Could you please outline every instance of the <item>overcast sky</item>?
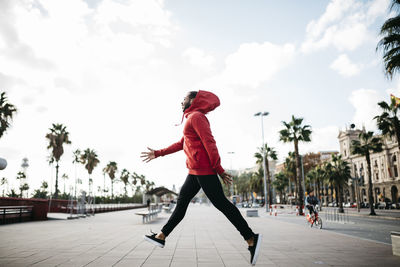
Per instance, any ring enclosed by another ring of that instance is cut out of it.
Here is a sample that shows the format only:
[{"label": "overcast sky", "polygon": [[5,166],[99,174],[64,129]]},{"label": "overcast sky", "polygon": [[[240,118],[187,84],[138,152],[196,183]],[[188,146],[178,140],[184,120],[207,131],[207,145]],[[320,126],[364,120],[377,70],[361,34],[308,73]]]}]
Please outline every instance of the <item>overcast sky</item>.
[{"label": "overcast sky", "polygon": [[[279,142],[278,132],[291,116],[304,117],[304,123],[311,125],[313,130],[311,144],[300,144],[300,153],[339,149],[337,137],[339,130],[354,122],[358,128],[364,124],[368,130],[377,130],[372,118],[379,112],[376,102],[389,99],[389,93],[399,94],[400,85],[398,79],[390,81],[384,77],[381,56],[376,50],[380,26],[390,15],[388,10],[389,0],[276,1],[246,0],[197,1],[159,0],[28,0],[21,1],[2,0],[0,4],[0,90],[7,92],[9,99],[19,109],[11,127],[0,140],[0,156],[7,159],[8,167],[0,173],[0,177],[8,177],[11,186],[17,187],[15,178],[24,157],[29,158],[28,181],[32,188],[38,188],[43,179],[54,185],[54,173],[46,162],[49,153],[45,136],[53,123],[61,123],[67,126],[72,144],[67,146],[60,162],[60,176],[66,172],[71,183],[75,178],[72,150],[91,148],[98,153],[101,162],[92,175],[96,187],[103,184],[102,168],[110,161],[116,161],[120,170],[124,168],[144,175],[158,185],[180,187],[187,173],[184,153],[180,152],[145,164],[141,162],[140,153],[148,147],[159,149],[178,141],[182,135],[182,126],[174,126],[180,122],[182,113],[180,104],[187,91],[202,89],[214,92],[221,99],[221,106],[208,115],[224,168],[243,168],[255,166],[254,152],[261,144],[261,119],[253,116],[258,111],[269,111],[270,115],[264,118],[265,141],[277,150],[281,161],[293,147]],[[83,167],[78,165],[77,172],[86,187],[88,176]]]}]

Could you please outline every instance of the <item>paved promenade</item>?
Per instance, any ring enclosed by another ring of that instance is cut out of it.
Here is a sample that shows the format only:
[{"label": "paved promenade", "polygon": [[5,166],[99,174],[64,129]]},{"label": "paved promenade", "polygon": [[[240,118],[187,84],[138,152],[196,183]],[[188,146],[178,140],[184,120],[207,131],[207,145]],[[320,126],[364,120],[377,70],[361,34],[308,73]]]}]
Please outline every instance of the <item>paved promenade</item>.
[{"label": "paved promenade", "polygon": [[[161,249],[144,241],[142,236],[150,230],[159,231],[169,215],[162,213],[157,220],[145,225],[141,224],[141,217],[134,215],[135,210],[99,214],[94,217],[74,220],[54,220],[6,225],[0,227],[0,266],[131,266],[212,267],[216,266],[234,267],[249,266],[249,255],[246,244],[240,235],[224,216],[211,206],[190,205],[186,217],[167,240],[166,247]],[[246,218],[253,230],[264,235],[263,245],[257,266],[400,266],[400,257],[392,256],[391,246],[342,235],[327,231],[307,228],[307,226],[285,222],[272,217],[260,217],[256,218]]]}]

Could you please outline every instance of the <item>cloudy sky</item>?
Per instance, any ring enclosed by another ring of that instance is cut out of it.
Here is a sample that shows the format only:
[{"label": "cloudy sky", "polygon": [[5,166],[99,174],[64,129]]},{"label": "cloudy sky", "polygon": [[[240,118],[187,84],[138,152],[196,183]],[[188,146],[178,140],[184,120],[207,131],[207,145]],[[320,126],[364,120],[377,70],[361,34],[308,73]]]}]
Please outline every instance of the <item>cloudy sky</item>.
[{"label": "cloudy sky", "polygon": [[[278,151],[281,161],[293,147],[279,142],[278,132],[282,127],[282,121],[289,121],[292,114],[301,118],[313,128],[312,143],[299,146],[302,153],[338,149],[337,136],[340,130],[352,123],[370,130],[376,129],[372,118],[379,112],[376,102],[388,98],[389,93],[399,94],[400,83],[397,78],[390,82],[384,77],[381,56],[376,50],[380,25],[391,15],[388,10],[389,0],[262,1],[228,0],[213,1],[143,0],[28,0],[21,1],[1,0],[0,4],[0,90],[7,92],[10,102],[17,106],[18,113],[6,135],[0,139],[0,156],[8,160],[8,167],[0,173],[0,177],[8,177],[11,187],[17,185],[15,178],[24,157],[29,158],[28,181],[32,188],[38,188],[43,179],[53,184],[54,172],[45,161],[49,153],[45,136],[52,123],[61,123],[67,126],[72,144],[66,147],[60,163],[60,174],[67,173],[70,183],[76,178],[71,156],[73,150],[91,148],[97,152],[101,162],[92,175],[96,187],[103,184],[102,168],[110,161],[116,161],[119,167],[142,174],[159,185],[180,187],[187,173],[184,152],[143,164],[139,154],[148,147],[159,149],[177,141],[182,137],[182,126],[175,126],[181,119],[181,101],[188,90],[210,90],[220,96],[221,106],[208,115],[225,169],[254,166],[253,154],[261,144],[261,119],[253,116],[258,111],[269,111],[270,115],[264,118],[265,141]],[[77,172],[86,186],[88,177],[83,167],[78,165]]]}]

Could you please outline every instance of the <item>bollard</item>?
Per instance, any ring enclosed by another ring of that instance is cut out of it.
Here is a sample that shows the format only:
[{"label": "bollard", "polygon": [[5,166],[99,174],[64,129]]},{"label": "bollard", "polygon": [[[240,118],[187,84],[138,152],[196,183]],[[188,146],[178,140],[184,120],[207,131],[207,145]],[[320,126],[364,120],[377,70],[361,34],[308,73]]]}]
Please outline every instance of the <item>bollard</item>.
[{"label": "bollard", "polygon": [[275,207],[274,214],[276,217],[277,215],[277,206],[275,204],[274,209]]},{"label": "bollard", "polygon": [[269,205],[270,212],[270,216],[272,216],[272,205]]}]

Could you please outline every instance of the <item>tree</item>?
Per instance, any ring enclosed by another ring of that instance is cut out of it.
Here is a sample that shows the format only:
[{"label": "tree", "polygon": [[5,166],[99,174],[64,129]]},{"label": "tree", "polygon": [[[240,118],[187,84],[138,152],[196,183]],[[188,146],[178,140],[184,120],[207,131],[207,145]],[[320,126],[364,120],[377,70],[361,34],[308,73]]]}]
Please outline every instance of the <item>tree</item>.
[{"label": "tree", "polygon": [[377,122],[378,129],[381,130],[383,135],[384,135],[391,138],[391,137],[395,136],[397,141],[398,146],[400,149],[400,122],[397,113],[399,111],[399,107],[396,103],[396,99],[392,96],[390,104],[384,101],[378,103],[382,110],[382,113],[374,118]]},{"label": "tree", "polygon": [[27,183],[24,183],[24,184],[20,186],[21,195],[21,199],[23,195],[23,192],[29,190],[30,187],[29,186]]},{"label": "tree", "polygon": [[284,172],[287,177],[288,177],[289,187],[289,191],[290,195],[292,192],[292,188],[291,183],[293,180],[295,188],[295,192],[297,192],[297,185],[295,181],[296,169],[296,161],[294,152],[288,152],[288,156],[285,158],[284,167]]},{"label": "tree", "polygon": [[280,203],[285,203],[286,201],[285,195],[284,193],[286,188],[289,184],[289,180],[287,176],[282,172],[275,174],[275,178],[272,184],[275,188],[278,193],[279,193],[280,197]]},{"label": "tree", "polygon": [[[381,49],[383,53],[383,58],[386,78],[392,79],[394,74],[399,70],[400,66],[400,15],[398,14],[394,17],[389,18],[385,21],[381,28],[380,33],[383,37],[379,42],[377,46],[377,50]],[[400,5],[400,0],[392,0],[392,3],[390,9],[392,11],[394,10],[398,12]]]},{"label": "tree", "polygon": [[66,180],[70,179],[69,178],[68,175],[64,173],[61,178],[63,179],[64,185],[64,196],[66,193]]},{"label": "tree", "polygon": [[[263,182],[263,171],[261,167],[260,167],[258,171],[252,173],[249,184],[250,192],[261,193],[261,196],[264,198]],[[264,203],[266,203],[265,199],[264,199]]]},{"label": "tree", "polygon": [[330,169],[329,173],[330,175],[328,178],[331,183],[335,186],[337,193],[339,205],[339,212],[342,213],[344,212],[343,205],[343,188],[348,185],[347,184],[349,180],[351,177],[351,173],[349,163],[343,160],[341,155],[338,155],[332,154],[331,162],[329,167]]},{"label": "tree", "polygon": [[314,184],[316,188],[314,188],[316,191],[316,196],[320,201],[321,199],[320,195],[321,189],[321,183],[322,185],[326,176],[326,175],[325,171],[323,167],[324,166],[322,163],[316,166],[308,172],[306,178],[307,176],[306,181],[308,180],[310,183],[310,188],[312,183]]},{"label": "tree", "polygon": [[26,179],[26,176],[24,172],[21,171],[17,173],[17,175],[16,179],[20,181],[20,188],[19,186],[20,192],[20,196],[22,199],[23,191],[21,188],[23,187],[23,179]]},{"label": "tree", "polygon": [[78,182],[77,171],[77,164],[81,163],[80,162],[81,155],[81,151],[79,149],[75,149],[77,150],[73,151],[73,159],[72,163],[74,164],[75,174],[75,190],[74,195],[76,199],[77,184]]},{"label": "tree", "polygon": [[105,172],[107,173],[111,180],[111,193],[112,193],[111,197],[112,199],[114,198],[113,191],[113,187],[115,176],[116,173],[118,169],[117,164],[116,162],[112,161],[110,161],[105,168]]},{"label": "tree", "polygon": [[15,106],[9,103],[5,92],[1,92],[0,95],[0,138],[2,137],[11,124],[10,124],[17,110]]},{"label": "tree", "polygon": [[127,185],[129,184],[129,180],[130,174],[128,170],[127,169],[123,169],[120,176],[120,180],[124,183],[124,186],[125,196],[127,196]]},{"label": "tree", "polygon": [[353,140],[351,144],[351,153],[354,154],[360,155],[365,157],[367,162],[368,187],[369,201],[370,211],[370,215],[376,215],[373,205],[374,201],[373,198],[372,183],[371,162],[370,158],[370,154],[380,152],[384,149],[382,148],[383,144],[381,137],[374,136],[374,132],[368,131],[370,132],[361,132],[359,135],[359,140]]},{"label": "tree", "polygon": [[97,165],[100,161],[99,162],[98,156],[94,150],[87,148],[81,155],[81,163],[85,165],[86,170],[88,171],[89,177],[89,196],[92,191],[91,192],[91,187],[93,182],[90,176],[92,174],[93,170]]},{"label": "tree", "polygon": [[7,178],[3,177],[3,179],[2,177],[0,183],[3,188],[2,193],[3,198],[5,195],[5,187],[6,183],[8,186],[8,182]]},{"label": "tree", "polygon": [[[297,197],[299,206],[302,207],[304,202],[303,197],[303,191],[302,184],[300,178],[302,174],[301,169],[301,162],[299,152],[299,148],[298,146],[299,142],[311,142],[311,133],[312,133],[310,125],[302,125],[303,118],[295,118],[292,114],[292,120],[288,123],[283,121],[284,129],[280,131],[280,140],[285,143],[289,143],[293,142],[296,161],[295,183],[297,184],[298,193]],[[300,209],[300,215],[303,215],[301,207]]]},{"label": "tree", "polygon": [[[268,201],[269,205],[272,205],[272,201],[271,182],[271,176],[269,168],[269,160],[277,160],[277,154],[274,148],[267,146],[269,145],[265,143],[264,148],[258,148],[259,152],[256,152],[254,156],[257,160],[256,159],[256,163],[262,166],[263,162],[266,163],[265,164],[264,169],[266,172],[267,179],[267,183]],[[264,158],[265,158],[265,162],[264,162]]]},{"label": "tree", "polygon": [[39,198],[46,199],[47,197],[47,195],[48,191],[47,193],[48,183],[46,181],[42,181],[42,185],[41,185],[40,189],[36,189],[34,192],[34,193],[33,197],[35,198]]},{"label": "tree", "polygon": [[55,199],[56,197],[57,199],[59,190],[58,189],[58,177],[59,165],[59,161],[64,152],[63,144],[71,144],[71,141],[69,139],[69,132],[67,132],[66,128],[67,127],[61,124],[52,124],[52,128],[49,129],[50,133],[46,134],[46,138],[48,139],[49,143],[47,147],[47,149],[51,149],[52,150],[50,158],[50,163],[55,160],[56,162],[56,172],[55,195]]}]

